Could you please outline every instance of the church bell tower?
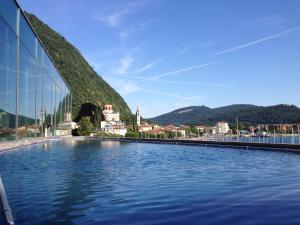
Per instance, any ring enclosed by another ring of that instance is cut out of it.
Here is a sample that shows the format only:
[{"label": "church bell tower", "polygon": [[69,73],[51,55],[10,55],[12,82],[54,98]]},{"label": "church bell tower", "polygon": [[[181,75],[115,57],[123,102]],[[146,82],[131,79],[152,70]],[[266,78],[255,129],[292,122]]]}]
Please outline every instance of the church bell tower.
[{"label": "church bell tower", "polygon": [[141,124],[140,116],[141,118],[140,114],[140,110],[139,107],[137,107],[136,116],[136,125],[138,126],[142,125]]}]

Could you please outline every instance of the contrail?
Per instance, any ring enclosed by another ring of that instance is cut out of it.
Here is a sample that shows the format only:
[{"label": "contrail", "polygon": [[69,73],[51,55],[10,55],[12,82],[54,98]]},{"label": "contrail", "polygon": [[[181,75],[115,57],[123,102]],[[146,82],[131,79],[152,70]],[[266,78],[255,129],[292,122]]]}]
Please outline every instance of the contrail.
[{"label": "contrail", "polygon": [[173,84],[190,85],[197,85],[219,87],[226,86],[229,84],[218,83],[200,82],[184,82],[179,81],[159,80],[151,80],[151,78],[149,78],[138,76],[134,76],[122,74],[120,76],[120,74],[118,75],[114,75],[117,76],[126,77],[132,79],[137,83],[139,83],[143,81],[157,82],[160,83]]},{"label": "contrail", "polygon": [[222,51],[216,52],[208,56],[211,57],[217,56],[232,52],[254,45],[264,42],[269,40],[278,38],[287,34],[295,31],[300,30],[300,26],[296,26],[296,27],[286,30],[282,32],[265,37],[261,39],[244,44],[228,49]]},{"label": "contrail", "polygon": [[177,74],[184,72],[185,72],[201,68],[209,66],[216,63],[217,62],[209,62],[211,63],[207,63],[199,65],[189,67],[168,72],[160,74],[161,75],[158,75],[147,78],[145,79],[151,80],[155,80],[160,79],[160,78],[169,76]]}]

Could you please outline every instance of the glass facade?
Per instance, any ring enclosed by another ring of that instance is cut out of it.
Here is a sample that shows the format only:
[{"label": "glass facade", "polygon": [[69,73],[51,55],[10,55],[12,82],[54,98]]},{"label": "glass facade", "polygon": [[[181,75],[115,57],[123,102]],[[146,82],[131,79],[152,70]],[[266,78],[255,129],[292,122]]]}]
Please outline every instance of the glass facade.
[{"label": "glass facade", "polygon": [[0,3],[0,141],[24,139],[23,138],[52,136],[57,135],[70,135],[71,109],[71,104],[72,98],[70,89],[59,74],[42,44],[34,32],[17,3],[13,0],[1,0]]}]

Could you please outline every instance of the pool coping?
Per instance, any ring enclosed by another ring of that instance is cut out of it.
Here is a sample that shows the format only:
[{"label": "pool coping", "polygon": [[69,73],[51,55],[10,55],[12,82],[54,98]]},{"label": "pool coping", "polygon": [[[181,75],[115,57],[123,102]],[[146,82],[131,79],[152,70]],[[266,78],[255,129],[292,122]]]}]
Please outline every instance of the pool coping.
[{"label": "pool coping", "polygon": [[24,147],[40,144],[63,138],[67,136],[51,136],[53,137],[48,137],[36,138],[28,139],[13,141],[9,141],[1,143],[0,144],[0,153],[11,151],[17,149]]}]

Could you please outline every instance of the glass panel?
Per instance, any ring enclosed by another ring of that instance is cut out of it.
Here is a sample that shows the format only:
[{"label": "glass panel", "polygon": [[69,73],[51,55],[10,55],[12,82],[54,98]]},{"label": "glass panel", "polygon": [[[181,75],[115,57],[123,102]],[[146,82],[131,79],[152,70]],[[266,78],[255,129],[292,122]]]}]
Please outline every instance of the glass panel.
[{"label": "glass panel", "polygon": [[55,99],[56,105],[55,103],[56,110],[55,117],[56,115],[55,119],[56,123],[56,135],[60,135],[59,126],[60,126],[61,118],[61,89],[60,85],[56,84],[56,92]]},{"label": "glass panel", "polygon": [[9,0],[0,0],[0,14],[2,17],[10,27],[15,33],[16,35],[17,25],[17,7],[15,3],[13,1]]},{"label": "glass panel", "polygon": [[61,83],[61,78],[58,72],[56,71],[55,71],[54,75],[54,79],[56,83],[56,84],[60,85]]},{"label": "glass panel", "polygon": [[63,103],[64,103],[63,106],[64,120],[64,122],[67,121],[67,95],[68,97],[67,92],[67,88],[63,82],[64,87],[63,92],[64,90]]},{"label": "glass panel", "polygon": [[51,81],[51,112],[52,116],[51,121],[52,135],[55,135],[55,97],[56,85],[54,81],[51,76],[52,83]]},{"label": "glass panel", "polygon": [[70,121],[70,93],[68,89],[67,90],[67,110],[66,110],[68,114],[67,119],[67,121]]},{"label": "glass panel", "polygon": [[20,18],[20,38],[25,46],[26,46],[31,53],[35,56],[35,55],[36,38],[32,30],[28,24],[24,16],[21,13]]},{"label": "glass panel", "polygon": [[[16,125],[16,61],[17,57],[16,54],[17,38],[0,17],[0,140],[15,139],[16,129],[15,131]],[[2,8],[3,3],[0,4]]]},{"label": "glass panel", "polygon": [[33,56],[22,43],[20,43],[19,62],[19,88],[18,105],[19,103],[18,111],[19,109],[18,116],[18,137],[21,139],[25,137],[34,137],[36,128],[35,123],[35,89],[36,67],[36,62]]},{"label": "glass panel", "polygon": [[40,44],[38,44],[37,47],[37,58],[38,62],[37,71],[37,78],[36,83],[37,81],[36,92],[36,108],[37,126],[36,135],[39,136],[43,136],[43,129],[44,120],[43,105],[43,57],[43,50]]},{"label": "glass panel", "polygon": [[70,109],[70,102],[71,98],[69,89],[67,89],[67,94],[68,92],[67,99],[67,114],[68,130],[68,134],[71,134],[71,129],[72,129],[70,121],[71,123],[72,121]]},{"label": "glass panel", "polygon": [[54,135],[53,134],[53,129],[54,129],[53,125],[54,117],[53,119],[54,111],[54,103],[53,105],[55,94],[55,88],[54,83],[52,79],[51,74],[52,73],[50,61],[47,56],[48,55],[44,54],[44,98],[43,100],[45,113],[45,128],[44,132],[46,137]]},{"label": "glass panel", "polygon": [[61,84],[60,89],[60,107],[59,111],[60,115],[60,121],[58,122],[62,123],[63,121],[63,100],[64,96],[63,98],[64,94],[63,90],[64,92],[64,90],[62,86],[62,82]]},{"label": "glass panel", "polygon": [[70,107],[71,119],[72,121],[72,109],[73,105],[71,104],[73,103],[72,100],[72,96],[73,98],[71,91],[70,93]]}]

